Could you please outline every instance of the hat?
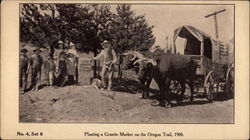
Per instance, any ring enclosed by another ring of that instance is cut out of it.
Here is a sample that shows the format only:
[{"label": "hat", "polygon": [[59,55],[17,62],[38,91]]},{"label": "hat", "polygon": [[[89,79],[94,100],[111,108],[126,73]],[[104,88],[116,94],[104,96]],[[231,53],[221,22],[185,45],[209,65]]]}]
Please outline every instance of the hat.
[{"label": "hat", "polygon": [[70,41],[70,46],[75,46],[75,44],[71,42]]},{"label": "hat", "polygon": [[28,51],[28,50],[24,48],[23,47],[20,51],[24,53],[27,53]]},{"label": "hat", "polygon": [[58,40],[58,44],[63,44],[63,41],[60,40],[59,42]]},{"label": "hat", "polygon": [[112,44],[109,42],[110,41],[104,40],[101,45],[108,44]]},{"label": "hat", "polygon": [[33,50],[33,52],[37,52],[37,51],[41,52],[42,51],[38,48],[37,48]]}]

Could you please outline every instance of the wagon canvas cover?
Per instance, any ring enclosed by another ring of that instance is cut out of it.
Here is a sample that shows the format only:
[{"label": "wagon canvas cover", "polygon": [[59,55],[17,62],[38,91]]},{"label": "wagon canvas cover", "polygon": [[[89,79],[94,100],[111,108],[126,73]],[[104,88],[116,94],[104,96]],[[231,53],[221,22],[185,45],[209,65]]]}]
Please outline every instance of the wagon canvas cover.
[{"label": "wagon canvas cover", "polygon": [[189,55],[201,55],[205,56],[210,59],[214,62],[222,64],[226,64],[228,60],[228,47],[231,45],[226,45],[226,43],[214,39],[210,36],[204,32],[190,25],[186,25],[180,27],[175,30],[174,29],[173,42],[174,48],[176,48],[176,46],[175,42],[178,36],[179,37],[184,38],[186,39],[186,43],[183,48],[184,50],[184,54]]}]

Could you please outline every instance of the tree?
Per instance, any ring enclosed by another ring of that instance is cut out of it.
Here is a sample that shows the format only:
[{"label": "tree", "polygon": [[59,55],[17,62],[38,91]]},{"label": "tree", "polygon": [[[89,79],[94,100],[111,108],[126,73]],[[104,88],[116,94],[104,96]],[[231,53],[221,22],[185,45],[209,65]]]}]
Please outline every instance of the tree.
[{"label": "tree", "polygon": [[[47,47],[47,46],[51,47],[54,43],[60,36],[56,30],[54,29],[55,23],[55,18],[54,14],[55,10],[53,5],[43,4],[23,4],[22,7],[20,21],[20,29],[21,35],[20,40],[26,42],[31,41],[31,43],[35,44],[41,47]],[[49,12],[41,14],[41,11],[47,9],[45,10],[50,9],[52,12],[52,17]]]},{"label": "tree", "polygon": [[[52,53],[54,47],[57,43],[56,42],[60,40],[66,41],[67,40],[71,41],[79,45],[78,50],[82,52],[93,52],[95,57],[102,48],[101,47],[100,42],[105,39],[110,39],[108,33],[108,27],[111,22],[112,16],[109,5],[100,5],[94,4],[90,5],[80,4],[23,4],[22,6],[20,22],[21,26],[21,41],[28,41],[41,47],[45,47],[50,46],[52,49]],[[94,70],[94,76],[96,76],[96,70]],[[96,68],[96,62],[95,66]]]},{"label": "tree", "polygon": [[119,78],[121,78],[122,74],[120,69],[122,61],[122,57],[121,53],[125,52],[127,50],[138,50],[143,51],[147,50],[154,44],[155,40],[155,39],[152,33],[153,26],[149,26],[147,23],[144,15],[140,16],[136,16],[134,11],[132,10],[130,5],[122,4],[123,5],[118,5],[116,9],[117,10],[117,14],[115,16],[114,20],[112,21],[112,25],[110,30],[110,34],[115,51],[118,53],[119,59],[118,68]]},{"label": "tree", "polygon": [[[93,5],[89,5],[89,7],[91,10],[92,20],[91,25],[92,23],[91,34],[91,35],[88,41],[90,45],[93,49],[92,52],[94,53],[94,57],[95,56],[99,53],[102,48],[101,46],[101,42],[104,40],[110,40],[110,37],[109,30],[111,22],[113,19],[113,15],[110,10],[110,6],[105,4],[100,5],[96,4],[91,4]],[[96,61],[94,61],[94,77],[98,76],[97,75],[96,70]]]},{"label": "tree", "polygon": [[93,49],[87,45],[88,41],[87,39],[89,35],[90,36],[92,35],[88,32],[90,32],[91,26],[90,21],[91,23],[91,15],[87,6],[86,5],[76,4],[59,4],[55,6],[58,12],[59,27],[59,31],[61,35],[61,39],[64,41],[71,41],[77,44],[80,44],[78,48],[77,49],[82,52],[89,52]]},{"label": "tree", "polygon": [[39,12],[38,10],[38,6],[33,4],[25,4],[22,6],[22,10],[20,19],[20,23],[21,41],[30,41],[33,43],[37,44],[42,47],[44,46],[42,40],[44,35],[41,31],[40,25],[42,21],[42,16]]},{"label": "tree", "polygon": [[138,16],[136,20],[136,23],[134,28],[134,32],[135,34],[132,39],[134,42],[134,48],[136,48],[136,50],[142,51],[146,51],[153,46],[154,42],[155,42],[155,38],[152,30],[154,26],[149,26],[145,18],[145,16]]},{"label": "tree", "polygon": [[129,5],[121,4],[123,5],[118,5],[116,9],[117,10],[117,14],[114,19],[112,23],[111,34],[112,41],[115,47],[116,51],[120,53],[125,51],[128,50],[147,50],[154,44],[155,40],[155,39],[152,33],[153,26],[149,26],[149,24],[147,23],[144,15],[140,16],[136,16],[133,10],[131,10],[131,6]]}]

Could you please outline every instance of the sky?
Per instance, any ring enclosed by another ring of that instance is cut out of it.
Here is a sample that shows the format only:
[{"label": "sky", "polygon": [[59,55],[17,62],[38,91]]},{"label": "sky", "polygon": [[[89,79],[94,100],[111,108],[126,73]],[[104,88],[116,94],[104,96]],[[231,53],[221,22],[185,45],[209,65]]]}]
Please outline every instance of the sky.
[{"label": "sky", "polygon": [[[163,48],[166,47],[166,37],[168,36],[170,43],[173,36],[173,31],[179,27],[185,25],[191,25],[201,30],[209,35],[215,39],[215,34],[214,17],[212,16],[208,18],[203,17],[205,16],[219,10],[226,9],[226,11],[218,14],[217,16],[218,28],[219,40],[226,42],[230,40],[234,37],[234,5],[185,5],[155,4],[157,5],[149,4],[131,4],[131,7],[134,11],[136,15],[145,15],[146,20],[148,21],[149,25],[154,25],[153,31],[154,37],[155,35],[156,40],[154,45],[159,45]],[[176,45],[183,44],[184,40],[180,38],[177,38]],[[116,13],[116,9],[117,5],[112,3],[111,8],[112,12]]]},{"label": "sky", "polygon": [[136,15],[141,15],[145,14],[145,17],[150,25],[154,25],[153,33],[156,37],[156,41],[154,45],[159,45],[162,47],[166,47],[166,36],[169,36],[169,38],[172,38],[174,30],[179,27],[183,25],[191,25],[201,30],[206,33],[215,38],[215,32],[214,17],[205,18],[204,16],[223,9],[227,10],[217,15],[218,28],[219,40],[223,41],[227,41],[231,40],[234,36],[234,9],[233,5],[164,5],[160,5],[132,5],[131,8],[135,11]]}]

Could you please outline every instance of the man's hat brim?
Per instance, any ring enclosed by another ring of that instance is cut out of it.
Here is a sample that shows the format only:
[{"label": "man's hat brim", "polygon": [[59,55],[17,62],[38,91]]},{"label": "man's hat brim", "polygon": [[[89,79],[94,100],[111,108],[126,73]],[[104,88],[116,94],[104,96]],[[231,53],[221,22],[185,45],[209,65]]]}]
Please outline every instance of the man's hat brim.
[{"label": "man's hat brim", "polygon": [[64,44],[63,41],[59,40],[61,41],[58,41],[58,44]]},{"label": "man's hat brim", "polygon": [[110,44],[112,43],[110,42],[105,40],[101,45]]}]

